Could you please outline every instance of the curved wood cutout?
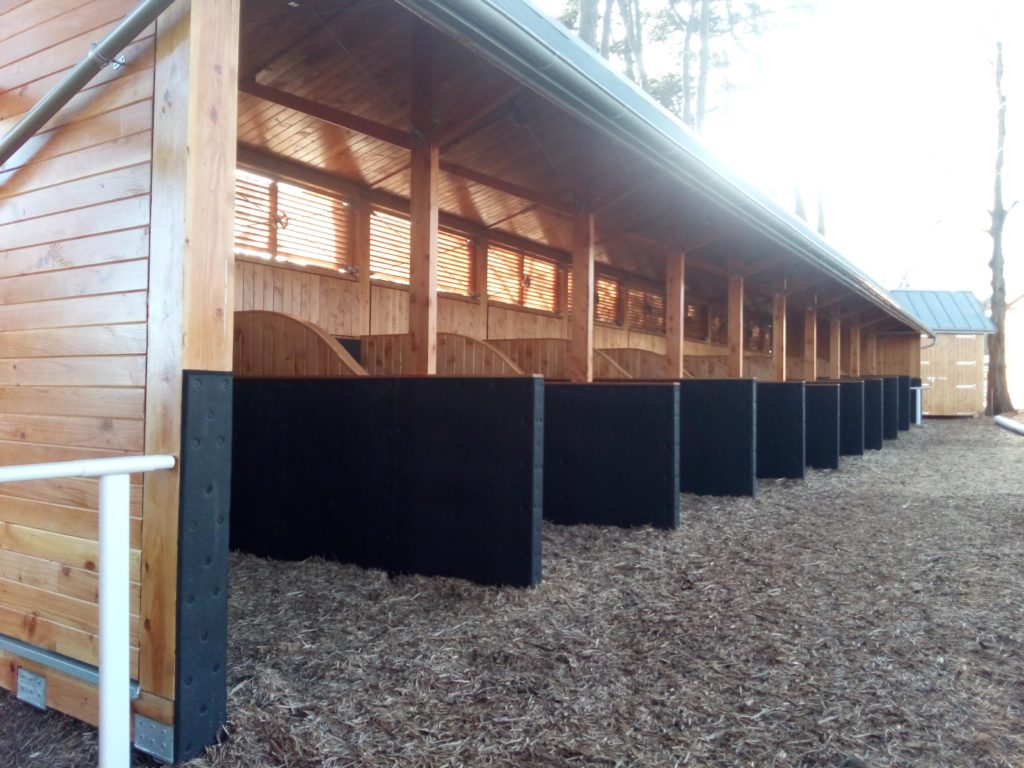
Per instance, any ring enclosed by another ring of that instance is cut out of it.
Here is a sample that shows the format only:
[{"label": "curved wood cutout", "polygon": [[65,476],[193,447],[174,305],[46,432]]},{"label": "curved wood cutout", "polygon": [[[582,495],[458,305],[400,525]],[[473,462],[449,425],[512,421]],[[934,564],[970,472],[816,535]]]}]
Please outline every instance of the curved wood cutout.
[{"label": "curved wood cutout", "polygon": [[664,379],[667,366],[667,356],[662,354],[643,349],[625,347],[627,348],[606,348],[599,350],[628,372],[633,378],[646,380],[657,379]]},{"label": "curved wood cutout", "polygon": [[238,378],[277,377],[345,377],[366,376],[367,372],[333,337],[315,324],[286,314],[261,310],[244,310],[235,313],[233,374]]},{"label": "curved wood cutout", "polygon": [[[440,333],[438,337],[437,376],[520,376],[525,374],[509,357],[487,342],[460,334]],[[364,364],[372,375],[400,375],[413,373],[411,366],[411,337],[407,334],[362,336]]]}]

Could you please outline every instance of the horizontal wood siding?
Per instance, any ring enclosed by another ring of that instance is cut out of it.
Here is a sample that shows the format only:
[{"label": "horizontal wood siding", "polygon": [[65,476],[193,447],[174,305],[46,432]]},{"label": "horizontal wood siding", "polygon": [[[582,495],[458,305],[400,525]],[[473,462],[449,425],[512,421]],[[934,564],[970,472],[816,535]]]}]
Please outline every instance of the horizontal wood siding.
[{"label": "horizontal wood siding", "polygon": [[[152,27],[126,50],[127,67],[104,70],[0,169],[0,464],[43,462],[139,453],[144,449],[148,274],[152,140],[154,43]],[[97,663],[97,480],[72,479],[0,485],[0,632],[93,664]],[[88,0],[77,3],[27,2],[0,5],[0,135],[4,133],[135,4],[134,0]],[[142,493],[139,477],[131,486],[131,631],[133,676],[138,670]],[[91,705],[65,701],[64,686],[55,685],[56,707],[85,719],[92,719]],[[0,675],[0,685],[10,687],[14,681]]]}]

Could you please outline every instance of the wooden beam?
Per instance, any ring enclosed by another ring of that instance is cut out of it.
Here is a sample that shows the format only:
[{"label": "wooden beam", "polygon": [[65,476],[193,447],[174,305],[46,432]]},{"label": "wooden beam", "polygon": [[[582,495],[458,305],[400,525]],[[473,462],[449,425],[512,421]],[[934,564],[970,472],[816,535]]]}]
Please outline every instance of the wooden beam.
[{"label": "wooden beam", "polygon": [[837,379],[841,378],[841,322],[837,313],[834,313],[829,322],[829,369],[828,374],[830,379]]},{"label": "wooden beam", "polygon": [[850,326],[849,331],[850,358],[849,375],[853,377],[859,377],[861,374],[861,330],[859,326]]},{"label": "wooden beam", "polygon": [[807,381],[814,381],[818,378],[817,365],[817,309],[809,306],[805,311],[804,320],[804,348],[803,352],[804,362],[804,376]]},{"label": "wooden beam", "polygon": [[688,253],[687,260],[688,266],[705,273],[725,276],[729,276],[729,270],[719,265]]},{"label": "wooden beam", "polygon": [[474,133],[491,124],[509,112],[509,100],[523,87],[518,81],[510,80],[505,86],[498,88],[486,98],[472,104],[461,114],[450,120],[445,120],[443,128],[438,131],[436,138],[441,154],[443,154]]},{"label": "wooden beam", "polygon": [[261,99],[299,112],[339,127],[345,128],[396,146],[411,149],[413,144],[413,138],[409,133],[376,121],[274,88],[251,81],[240,84],[238,90]]},{"label": "wooden beam", "polygon": [[569,217],[574,215],[571,205],[557,198],[529,188],[491,176],[457,164],[442,160],[439,165],[441,171],[516,197],[549,209],[564,216]]},{"label": "wooden beam", "polygon": [[666,359],[667,365],[666,374],[668,379],[680,379],[684,377],[684,329],[686,313],[685,287],[686,255],[683,251],[668,256],[666,266],[665,337],[667,352]]},{"label": "wooden beam", "polygon": [[744,277],[749,278],[760,273],[779,265],[783,260],[779,257],[769,257],[760,260],[746,268],[744,272]]},{"label": "wooden beam", "polygon": [[477,298],[479,302],[478,311],[478,320],[481,330],[481,338],[486,340],[489,336],[489,304],[488,281],[488,260],[489,242],[486,235],[481,235],[474,238],[471,243],[473,263],[473,271],[472,278]]},{"label": "wooden beam", "polygon": [[572,335],[570,341],[569,376],[572,382],[585,383],[593,382],[593,311],[595,279],[594,270],[595,215],[587,210],[577,214],[574,220],[572,260],[573,278],[573,304]]},{"label": "wooden beam", "polygon": [[744,321],[744,278],[742,272],[742,259],[730,259],[730,275],[728,279],[727,318],[728,359],[727,366],[728,377],[739,378],[744,375],[744,347],[743,343]]},{"label": "wooden beam", "polygon": [[[239,0],[214,3],[175,3],[157,19],[156,31],[151,230],[149,273],[145,452],[153,454],[180,454],[183,370],[231,371],[233,352],[233,228],[237,103]],[[140,689],[168,700],[175,697],[178,525],[180,504],[179,467],[173,470],[145,474],[143,484],[139,658]]]},{"label": "wooden beam", "polygon": [[785,294],[780,292],[775,294],[773,298],[773,319],[772,350],[775,379],[781,382],[787,381],[787,299]]},{"label": "wooden beam", "polygon": [[370,255],[371,203],[368,194],[363,194],[356,199],[352,209],[352,217],[353,265],[358,282],[357,304],[358,318],[357,326],[360,335],[369,335],[371,331],[371,278]]},{"label": "wooden beam", "polygon": [[433,139],[434,117],[433,39],[431,29],[417,20],[414,24],[412,40],[412,80],[411,123],[413,131],[410,171],[410,252],[409,331],[411,337],[412,371],[420,375],[433,375],[437,369],[437,279],[439,207],[438,196],[439,164],[439,147]]}]

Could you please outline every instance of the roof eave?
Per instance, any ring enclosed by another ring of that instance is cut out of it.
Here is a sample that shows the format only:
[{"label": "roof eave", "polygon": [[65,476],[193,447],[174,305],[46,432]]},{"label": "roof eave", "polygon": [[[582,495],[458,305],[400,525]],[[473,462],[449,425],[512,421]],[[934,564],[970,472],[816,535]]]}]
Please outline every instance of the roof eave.
[{"label": "roof eave", "polygon": [[[554,25],[532,5],[514,0],[396,0],[402,5],[478,52],[516,78],[527,83],[579,119],[609,137],[628,144],[681,181],[700,190],[774,242],[788,247],[800,258],[822,270],[908,327],[908,331],[934,336],[931,330],[892,301],[887,294],[811,230],[725,166],[673,117],[627,81],[609,70],[603,61],[563,29]],[[602,73],[602,82],[593,76]]]}]

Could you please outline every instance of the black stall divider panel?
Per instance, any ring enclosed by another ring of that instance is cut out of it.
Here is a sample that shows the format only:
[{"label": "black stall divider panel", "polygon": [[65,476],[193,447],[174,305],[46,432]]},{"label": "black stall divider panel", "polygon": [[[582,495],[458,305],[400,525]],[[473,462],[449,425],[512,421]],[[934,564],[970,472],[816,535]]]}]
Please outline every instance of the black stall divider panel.
[{"label": "black stall divider panel", "polygon": [[532,585],[540,582],[543,439],[543,384],[539,378],[436,378],[284,379],[242,379],[235,381],[231,532],[232,547],[265,556],[294,560],[318,555],[397,573],[455,576],[486,584]]},{"label": "black stall divider panel", "polygon": [[882,378],[883,384],[883,437],[888,440],[898,438],[899,426],[899,378],[895,376],[887,376]]},{"label": "black stall divider panel", "polygon": [[680,381],[681,491],[710,495],[755,496],[757,491],[756,468],[756,382],[752,379],[727,379],[717,380],[688,379]]},{"label": "black stall divider panel", "polygon": [[898,380],[899,393],[898,402],[899,406],[898,421],[898,429],[901,431],[908,431],[912,420],[911,407],[911,376],[899,375]]},{"label": "black stall divider panel", "polygon": [[650,525],[661,528],[678,528],[679,521],[679,385],[675,383],[655,384],[550,384],[545,385],[544,518],[556,523],[631,526]]},{"label": "black stall divider panel", "polygon": [[803,478],[805,474],[805,384],[801,382],[759,382],[757,384],[757,450],[757,478]]},{"label": "black stall divider panel", "polygon": [[807,464],[811,467],[821,469],[837,469],[839,465],[840,451],[840,389],[838,384],[813,384],[806,387],[807,428]]},{"label": "black stall divider panel", "polygon": [[864,382],[864,433],[865,449],[878,450],[883,449],[884,441],[884,383],[882,378],[865,378]]},{"label": "black stall divider panel", "polygon": [[853,455],[863,455],[865,448],[865,385],[863,381],[842,381],[840,385],[840,454],[844,456]]}]

